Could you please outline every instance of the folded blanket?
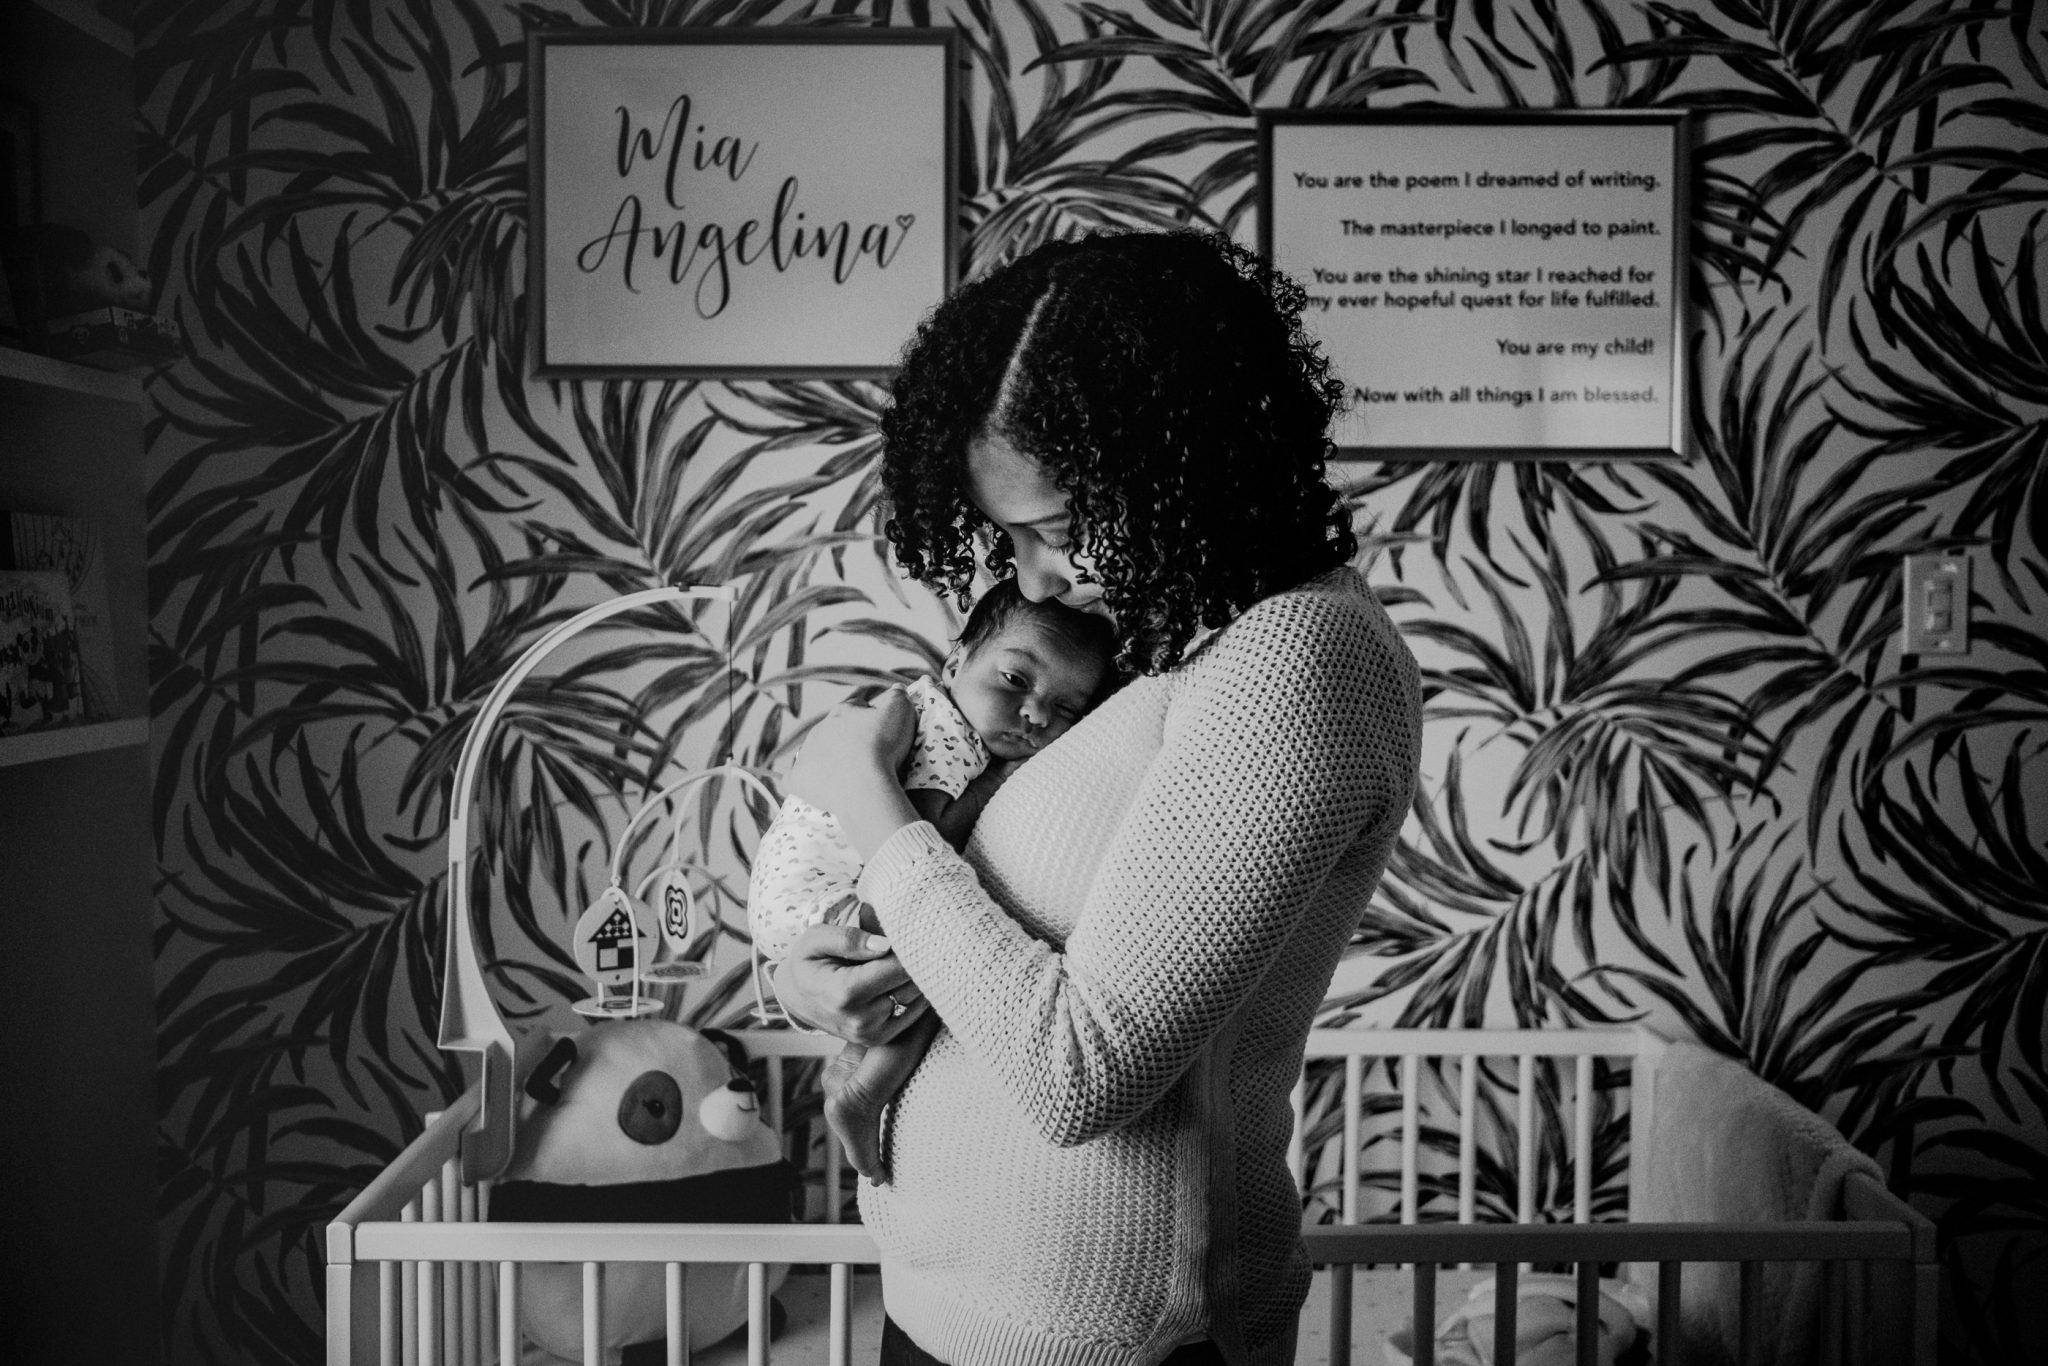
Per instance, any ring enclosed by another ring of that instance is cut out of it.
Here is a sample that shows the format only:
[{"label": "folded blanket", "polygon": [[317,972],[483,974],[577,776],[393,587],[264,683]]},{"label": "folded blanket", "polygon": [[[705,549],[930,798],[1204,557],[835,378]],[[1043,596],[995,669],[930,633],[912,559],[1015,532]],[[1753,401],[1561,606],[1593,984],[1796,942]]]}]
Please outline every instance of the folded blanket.
[{"label": "folded blanket", "polygon": [[[1576,1275],[1534,1272],[1518,1279],[1514,1366],[1575,1366],[1576,1353]],[[1650,1309],[1636,1287],[1608,1279],[1600,1283],[1599,1326],[1594,1356],[1597,1366],[1642,1366],[1652,1358],[1646,1349]],[[1480,1280],[1436,1331],[1436,1360],[1440,1366],[1510,1366],[1494,1360],[1495,1278]],[[1412,1323],[1388,1335],[1385,1352],[1391,1366],[1406,1366],[1413,1358],[1414,1327]]]},{"label": "folded blanket", "polygon": [[[1833,1126],[1733,1060],[1691,1042],[1670,1044],[1658,1069],[1648,1154],[1633,1154],[1632,1162],[1647,1163],[1641,1208],[1630,1211],[1632,1221],[1748,1224],[1835,1219],[1841,1214],[1842,1183],[1854,1171],[1882,1179],[1875,1161],[1851,1146]],[[1815,1263],[1766,1263],[1762,1275],[1763,1366],[1798,1366],[1819,1359],[1823,1337],[1822,1268]],[[1740,1341],[1738,1266],[1726,1263],[1688,1263],[1683,1269],[1681,1327],[1694,1359],[1720,1352],[1732,1359]],[[1656,1268],[1638,1267],[1637,1282],[1654,1290]]]}]

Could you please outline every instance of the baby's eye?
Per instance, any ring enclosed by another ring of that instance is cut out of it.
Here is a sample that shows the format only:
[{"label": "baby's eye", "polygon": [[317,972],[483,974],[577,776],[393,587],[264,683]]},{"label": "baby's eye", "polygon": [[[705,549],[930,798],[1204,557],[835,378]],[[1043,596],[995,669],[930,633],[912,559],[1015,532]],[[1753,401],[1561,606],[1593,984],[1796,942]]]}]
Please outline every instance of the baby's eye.
[{"label": "baby's eye", "polygon": [[1004,682],[1012,688],[1023,689],[1028,688],[1028,681],[1021,676],[1013,672],[1003,671],[1000,676]]}]

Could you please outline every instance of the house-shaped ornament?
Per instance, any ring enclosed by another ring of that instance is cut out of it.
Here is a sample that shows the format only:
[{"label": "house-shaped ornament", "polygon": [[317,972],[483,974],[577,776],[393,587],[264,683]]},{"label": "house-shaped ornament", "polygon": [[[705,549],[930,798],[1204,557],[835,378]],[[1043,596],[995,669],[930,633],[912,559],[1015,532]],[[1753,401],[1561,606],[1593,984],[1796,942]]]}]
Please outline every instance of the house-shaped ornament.
[{"label": "house-shaped ornament", "polygon": [[617,886],[608,888],[580,917],[575,928],[572,949],[579,968],[602,988],[625,984],[637,974],[639,941],[650,937],[648,931],[639,924],[631,901]]}]

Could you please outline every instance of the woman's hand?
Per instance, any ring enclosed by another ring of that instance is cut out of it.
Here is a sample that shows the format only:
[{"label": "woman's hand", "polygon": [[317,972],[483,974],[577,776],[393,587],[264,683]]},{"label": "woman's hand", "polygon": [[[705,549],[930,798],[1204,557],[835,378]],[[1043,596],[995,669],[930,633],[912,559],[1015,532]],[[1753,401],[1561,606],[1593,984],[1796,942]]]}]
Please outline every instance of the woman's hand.
[{"label": "woman's hand", "polygon": [[854,1043],[869,1045],[886,1042],[910,1027],[930,1009],[885,939],[852,926],[820,925],[807,928],[796,937],[788,957],[773,970],[773,988],[785,1011],[800,1022]]},{"label": "woman's hand", "polygon": [[865,864],[895,831],[920,819],[896,778],[915,738],[915,710],[902,689],[889,689],[868,703],[843,703],[835,707],[809,732],[784,787],[787,792],[836,817],[847,841]]}]

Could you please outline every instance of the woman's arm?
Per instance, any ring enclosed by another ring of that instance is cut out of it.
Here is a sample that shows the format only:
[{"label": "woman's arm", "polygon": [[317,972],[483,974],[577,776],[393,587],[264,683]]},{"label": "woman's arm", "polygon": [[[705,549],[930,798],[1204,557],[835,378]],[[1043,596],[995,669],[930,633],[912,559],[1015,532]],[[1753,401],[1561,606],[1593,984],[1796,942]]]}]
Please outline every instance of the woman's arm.
[{"label": "woman's arm", "polygon": [[[851,925],[819,925],[806,928],[795,939],[786,958],[769,970],[770,984],[779,1005],[795,1022],[851,1042],[870,1046],[889,1041],[916,1022],[929,1008],[886,938]],[[899,1001],[906,1009],[899,1014],[894,1007]]]},{"label": "woman's arm", "polygon": [[899,954],[949,1028],[994,1071],[1054,1143],[1083,1143],[1149,1109],[1256,987],[1338,860],[1364,832],[1400,819],[1412,781],[1416,689],[1412,661],[1375,605],[1339,595],[1297,595],[1280,612],[1256,608],[1216,642],[1183,682],[1168,713],[1161,748],[1119,826],[1062,952],[1028,934],[985,894],[972,870],[922,825],[902,828],[870,862],[861,882]]}]

